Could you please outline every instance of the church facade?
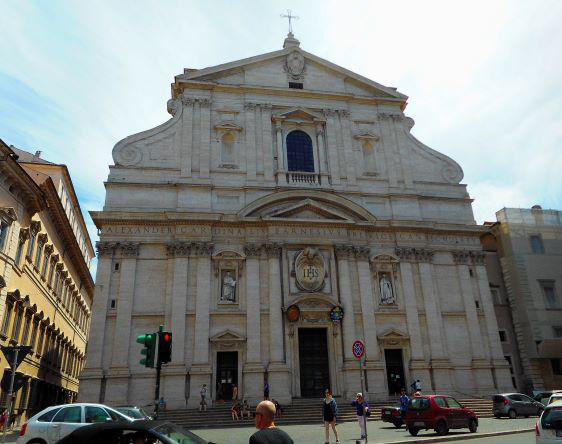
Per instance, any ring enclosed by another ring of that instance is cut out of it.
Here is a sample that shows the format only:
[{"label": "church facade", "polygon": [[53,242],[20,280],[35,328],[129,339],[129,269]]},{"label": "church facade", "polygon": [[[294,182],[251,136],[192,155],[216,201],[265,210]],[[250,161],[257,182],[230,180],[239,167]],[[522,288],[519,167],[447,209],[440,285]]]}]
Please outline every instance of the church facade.
[{"label": "church facade", "polygon": [[407,96],[302,50],[298,41],[289,33],[282,50],[201,70],[187,69],[174,80],[168,110],[173,118],[155,128],[126,138],[115,145],[103,211],[91,213],[100,233],[96,287],[86,365],[81,375],[79,400],[115,404],[150,404],[153,400],[155,371],[139,365],[141,345],[135,343],[136,336],[157,330],[159,325],[173,332],[172,362],[163,368],[161,393],[170,408],[199,406],[201,384],[207,384],[212,401],[229,398],[236,383],[240,397],[255,402],[263,397],[264,381],[269,383],[270,396],[285,404],[295,397],[320,397],[326,388],[348,399],[361,389],[361,372],[352,344],[359,339],[366,345],[363,360],[364,388],[370,399],[386,399],[419,378],[425,391],[467,396],[509,390],[512,382],[502,351],[479,238],[483,229],[476,225],[460,166],[450,158],[422,144],[409,133],[415,122],[404,114]]}]

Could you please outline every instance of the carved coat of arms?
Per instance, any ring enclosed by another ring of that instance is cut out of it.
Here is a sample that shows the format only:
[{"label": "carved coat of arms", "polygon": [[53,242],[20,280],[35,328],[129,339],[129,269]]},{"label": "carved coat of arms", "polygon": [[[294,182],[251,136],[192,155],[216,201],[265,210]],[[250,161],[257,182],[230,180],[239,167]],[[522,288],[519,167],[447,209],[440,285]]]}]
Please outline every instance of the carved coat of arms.
[{"label": "carved coat of arms", "polygon": [[305,60],[303,56],[299,52],[295,51],[288,55],[285,64],[285,69],[292,79],[297,80],[302,80],[305,69]]},{"label": "carved coat of arms", "polygon": [[295,263],[295,274],[297,287],[303,291],[312,292],[321,290],[323,287],[325,282],[326,270],[323,256],[314,248],[307,247],[296,256]]}]

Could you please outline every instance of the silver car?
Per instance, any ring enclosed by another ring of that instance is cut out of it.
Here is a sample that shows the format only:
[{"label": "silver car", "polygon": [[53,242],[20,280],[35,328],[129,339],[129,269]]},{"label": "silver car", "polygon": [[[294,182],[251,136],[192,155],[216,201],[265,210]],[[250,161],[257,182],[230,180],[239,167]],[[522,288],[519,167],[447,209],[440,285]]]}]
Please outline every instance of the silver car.
[{"label": "silver car", "polygon": [[17,443],[22,444],[35,443],[54,444],[77,429],[86,425],[94,423],[117,421],[124,421],[133,422],[133,419],[102,404],[76,403],[48,407],[32,417],[22,426]]},{"label": "silver car", "polygon": [[493,413],[496,418],[507,416],[512,419],[514,419],[518,416],[523,416],[527,417],[536,415],[539,416],[544,409],[544,405],[542,403],[538,402],[526,395],[518,393],[506,393],[504,394],[498,394],[493,396]]}]

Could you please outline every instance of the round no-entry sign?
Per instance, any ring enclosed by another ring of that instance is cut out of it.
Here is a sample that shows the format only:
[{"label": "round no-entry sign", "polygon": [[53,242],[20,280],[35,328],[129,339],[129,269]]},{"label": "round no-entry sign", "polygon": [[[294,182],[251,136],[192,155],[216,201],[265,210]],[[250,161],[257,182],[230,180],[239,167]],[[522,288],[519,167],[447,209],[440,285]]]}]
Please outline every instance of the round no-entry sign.
[{"label": "round no-entry sign", "polygon": [[353,354],[355,358],[359,359],[363,356],[365,351],[365,347],[362,341],[358,340],[356,340],[353,344],[352,348]]}]

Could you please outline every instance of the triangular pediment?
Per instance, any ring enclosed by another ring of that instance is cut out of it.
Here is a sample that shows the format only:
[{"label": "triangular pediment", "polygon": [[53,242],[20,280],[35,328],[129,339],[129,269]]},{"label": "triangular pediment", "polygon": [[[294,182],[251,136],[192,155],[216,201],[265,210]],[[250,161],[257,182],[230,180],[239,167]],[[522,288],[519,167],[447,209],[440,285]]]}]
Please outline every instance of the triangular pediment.
[{"label": "triangular pediment", "polygon": [[246,341],[246,338],[230,330],[226,330],[222,332],[217,334],[210,338],[211,343],[212,342],[219,342],[226,341],[224,342],[241,341]]},{"label": "triangular pediment", "polygon": [[245,74],[256,67],[261,68],[266,72],[275,66],[282,69],[283,63],[288,55],[297,51],[304,59],[306,64],[314,64],[319,67],[329,75],[343,79],[348,83],[354,85],[358,94],[363,95],[367,94],[374,97],[386,97],[405,102],[408,97],[399,92],[395,88],[387,87],[306,51],[297,46],[291,46],[280,50],[271,52],[260,55],[201,69],[186,69],[183,74],[176,76],[176,82],[209,81],[234,85],[255,84],[252,78],[247,78]]},{"label": "triangular pediment", "polygon": [[397,329],[393,328],[387,330],[378,336],[379,339],[408,339],[409,335]]},{"label": "triangular pediment", "polygon": [[277,113],[272,116],[273,119],[281,119],[299,121],[324,121],[325,119],[320,115],[309,110],[305,108],[300,107],[297,107],[278,113]]},{"label": "triangular pediment", "polygon": [[330,220],[342,222],[345,221],[353,222],[353,220],[342,212],[332,208],[330,208],[312,199],[304,199],[304,200],[284,208],[276,210],[264,217],[264,219],[301,219],[316,220],[320,219],[325,220]]}]

